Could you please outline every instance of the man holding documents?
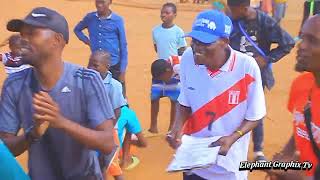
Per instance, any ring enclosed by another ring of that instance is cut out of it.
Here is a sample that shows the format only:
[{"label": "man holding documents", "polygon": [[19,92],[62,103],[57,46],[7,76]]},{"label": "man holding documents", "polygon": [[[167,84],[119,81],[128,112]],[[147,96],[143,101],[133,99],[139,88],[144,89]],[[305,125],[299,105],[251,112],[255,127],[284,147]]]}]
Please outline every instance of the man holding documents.
[{"label": "man holding documents", "polygon": [[[193,25],[192,30],[187,36],[192,38],[191,48],[188,48],[182,56],[180,77],[181,79],[181,92],[178,100],[179,104],[177,108],[175,123],[171,131],[168,135],[167,140],[172,148],[177,148],[184,143],[186,138],[181,139],[182,134],[189,135],[193,138],[208,138],[217,139],[208,144],[208,148],[219,148],[218,151],[212,151],[212,153],[217,153],[216,159],[212,159],[212,164],[209,168],[205,166],[199,169],[198,168],[184,173],[184,180],[200,180],[204,179],[225,180],[243,180],[247,179],[247,171],[239,171],[239,165],[241,161],[246,161],[250,137],[250,132],[266,114],[265,102],[259,67],[253,58],[234,50],[228,45],[229,41],[229,37],[232,30],[232,22],[228,17],[219,11],[211,10],[199,13]],[[196,147],[197,143],[189,150],[200,154],[201,148]],[[180,147],[177,152],[182,151]]]}]

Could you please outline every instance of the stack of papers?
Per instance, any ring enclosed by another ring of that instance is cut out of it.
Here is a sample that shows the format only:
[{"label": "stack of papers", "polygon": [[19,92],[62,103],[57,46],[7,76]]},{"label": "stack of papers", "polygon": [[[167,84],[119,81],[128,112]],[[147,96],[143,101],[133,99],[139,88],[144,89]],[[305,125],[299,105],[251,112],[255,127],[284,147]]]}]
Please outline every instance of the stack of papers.
[{"label": "stack of papers", "polygon": [[168,172],[185,171],[194,169],[198,169],[207,168],[214,164],[216,164],[217,160],[218,152],[220,148],[220,146],[214,147],[208,147],[211,143],[219,139],[222,136],[211,137],[205,138],[191,137],[193,136],[184,135],[182,138],[182,144],[177,150],[172,161],[169,165],[167,169]]}]

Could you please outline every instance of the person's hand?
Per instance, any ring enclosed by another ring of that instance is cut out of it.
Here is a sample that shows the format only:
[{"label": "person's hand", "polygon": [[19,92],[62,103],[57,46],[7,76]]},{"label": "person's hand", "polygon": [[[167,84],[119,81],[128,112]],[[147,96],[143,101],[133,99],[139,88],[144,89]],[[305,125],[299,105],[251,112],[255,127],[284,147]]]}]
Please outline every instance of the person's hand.
[{"label": "person's hand", "polygon": [[220,155],[226,156],[228,152],[232,145],[236,140],[233,136],[225,136],[218,139],[218,140],[210,144],[209,147],[214,147],[221,146],[218,153]]},{"label": "person's hand", "polygon": [[119,76],[119,81],[122,83],[126,82],[125,81],[125,72],[121,72]]},{"label": "person's hand", "polygon": [[256,56],[255,59],[260,69],[263,69],[267,64],[266,60],[261,56]]},{"label": "person's hand", "polygon": [[61,128],[63,125],[65,118],[61,115],[59,106],[58,105],[50,96],[48,93],[44,92],[40,92],[35,94],[33,98],[33,106],[35,111],[34,115],[34,119],[36,122],[36,124],[42,124],[46,122],[50,124],[50,126],[57,128]]},{"label": "person's hand", "polygon": [[32,135],[33,137],[38,139],[42,137],[44,135],[48,128],[50,124],[48,121],[43,122],[39,121],[37,121],[36,120],[35,125],[32,130]]},{"label": "person's hand", "polygon": [[166,140],[170,146],[171,148],[176,149],[180,146],[182,142],[181,141],[182,134],[181,131],[176,130],[172,129],[166,136]]}]

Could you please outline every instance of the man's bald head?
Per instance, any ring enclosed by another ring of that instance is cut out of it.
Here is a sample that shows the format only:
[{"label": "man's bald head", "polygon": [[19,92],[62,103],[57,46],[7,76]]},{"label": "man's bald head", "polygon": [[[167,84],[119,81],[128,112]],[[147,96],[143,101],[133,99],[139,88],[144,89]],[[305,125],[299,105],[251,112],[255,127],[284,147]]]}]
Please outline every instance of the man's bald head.
[{"label": "man's bald head", "polygon": [[91,59],[97,61],[98,61],[98,62],[108,66],[110,65],[110,58],[111,58],[110,54],[106,51],[102,50],[99,50],[94,52],[91,54],[90,61]]},{"label": "man's bald head", "polygon": [[91,54],[88,66],[89,69],[92,69],[97,71],[101,74],[102,78],[104,78],[109,70],[110,66],[110,59],[111,57],[109,53],[105,51],[101,50],[97,51],[96,51]]}]

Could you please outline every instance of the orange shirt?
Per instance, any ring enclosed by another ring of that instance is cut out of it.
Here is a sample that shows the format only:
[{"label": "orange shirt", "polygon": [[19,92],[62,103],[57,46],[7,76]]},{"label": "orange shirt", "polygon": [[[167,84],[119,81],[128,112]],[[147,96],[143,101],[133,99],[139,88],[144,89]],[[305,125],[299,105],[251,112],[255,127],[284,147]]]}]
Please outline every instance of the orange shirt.
[{"label": "orange shirt", "polygon": [[288,109],[294,116],[294,136],[297,150],[300,151],[301,156],[300,157],[300,161],[309,161],[313,163],[313,167],[310,171],[306,171],[306,176],[312,176],[318,163],[317,157],[314,153],[308,134],[306,126],[304,121],[304,117],[303,110],[309,99],[310,96],[311,98],[312,126],[312,130],[314,138],[320,148],[320,88],[316,86],[314,77],[312,73],[304,73],[297,77],[293,82],[291,88],[288,105]]}]

